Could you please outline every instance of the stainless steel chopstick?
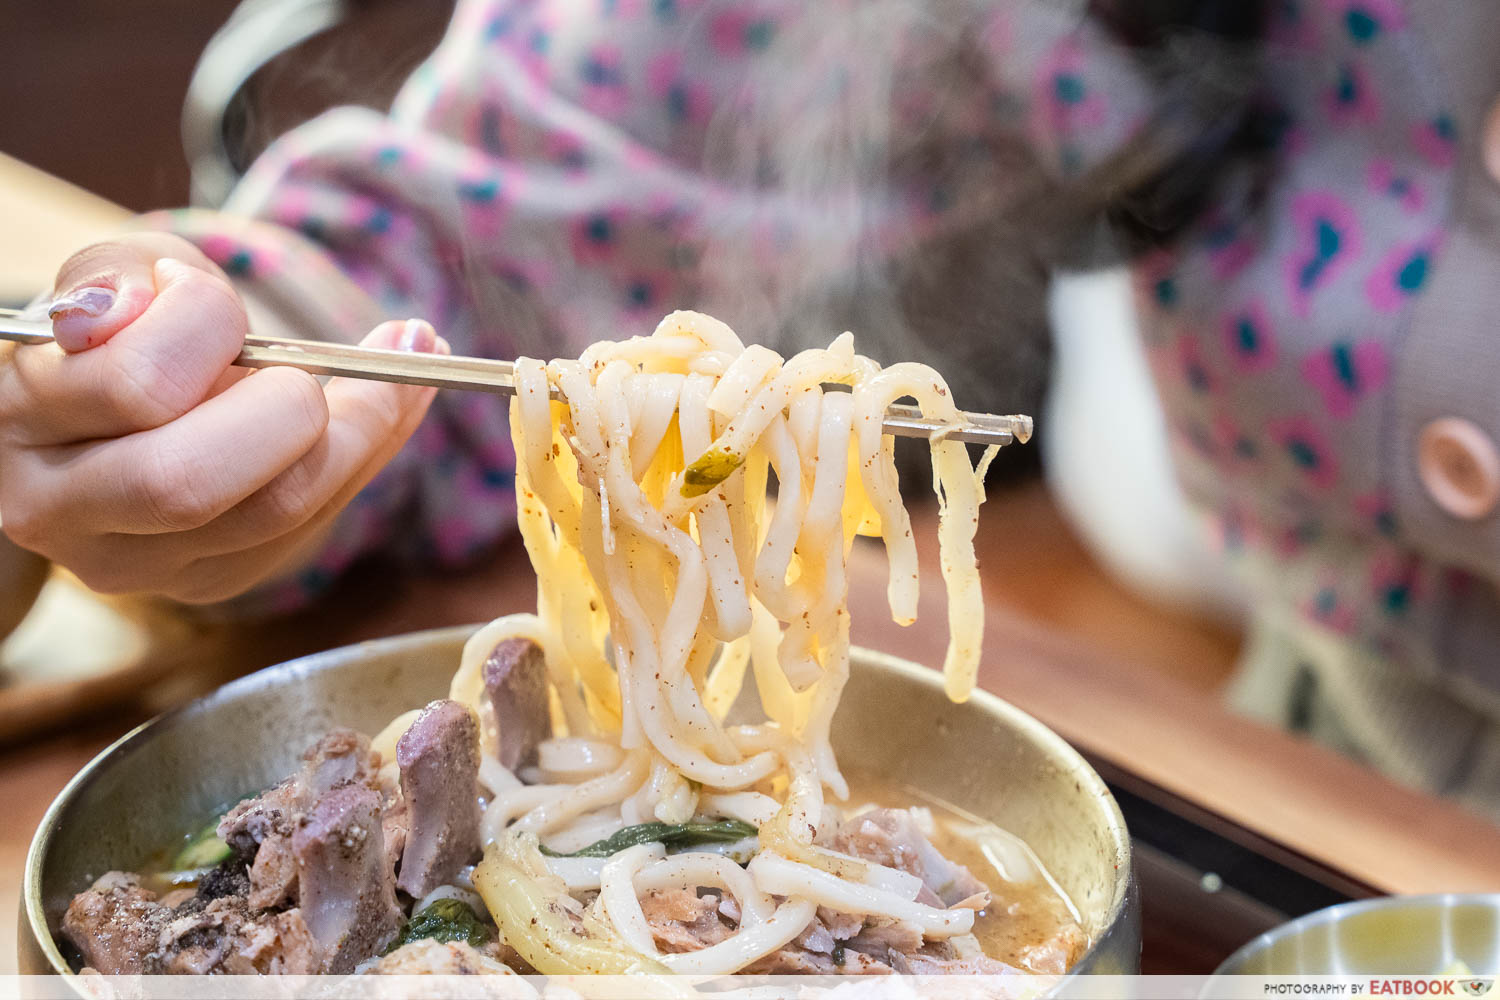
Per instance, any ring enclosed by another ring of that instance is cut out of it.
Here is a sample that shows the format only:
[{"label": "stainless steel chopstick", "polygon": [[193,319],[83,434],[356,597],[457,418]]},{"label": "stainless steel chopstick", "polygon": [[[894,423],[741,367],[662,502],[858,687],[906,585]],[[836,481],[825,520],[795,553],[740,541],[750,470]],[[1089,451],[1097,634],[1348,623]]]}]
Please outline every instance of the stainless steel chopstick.
[{"label": "stainless steel chopstick", "polygon": [[[503,394],[515,394],[513,362],[469,357],[429,355],[312,341],[249,336],[234,364],[255,369],[284,364],[321,376],[339,376]],[[963,423],[954,426],[923,416],[917,407],[898,404],[888,407],[882,429],[890,435],[919,438],[942,437],[946,439],[985,445],[1003,445],[1030,439],[1033,424],[1029,416],[962,413]],[[15,310],[0,308],[0,340],[34,345],[53,342],[50,320],[29,318]],[[848,388],[831,383],[829,389]]]}]

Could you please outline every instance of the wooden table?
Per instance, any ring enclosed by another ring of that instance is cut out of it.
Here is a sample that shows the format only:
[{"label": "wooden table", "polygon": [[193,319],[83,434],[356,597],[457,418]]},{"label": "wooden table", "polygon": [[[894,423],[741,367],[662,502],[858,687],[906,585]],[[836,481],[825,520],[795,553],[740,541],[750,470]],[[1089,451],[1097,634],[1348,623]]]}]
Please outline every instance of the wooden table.
[{"label": "wooden table", "polygon": [[[981,684],[1037,716],[1102,763],[1165,795],[1195,804],[1205,815],[1270,842],[1289,856],[1341,873],[1369,890],[1394,892],[1500,890],[1500,829],[1460,809],[1398,785],[1320,747],[1230,714],[1216,696],[1236,655],[1235,637],[1136,599],[1104,574],[1064,525],[1042,486],[1034,485],[993,496],[983,518],[979,550],[987,592],[986,642]],[[511,546],[469,572],[438,577],[403,576],[375,567],[357,573],[316,612],[263,628],[202,626],[176,660],[195,664],[132,703],[69,731],[0,752],[0,974],[12,970],[15,904],[25,848],[45,806],[73,773],[110,741],[166,705],[206,690],[230,677],[304,652],[413,629],[477,621],[533,606],[532,576],[519,546]],[[940,588],[927,582],[917,625],[901,630],[884,613],[884,558],[877,546],[863,545],[855,551],[851,595],[856,641],[930,664],[938,661],[945,636]],[[84,198],[79,233],[105,223]],[[918,537],[931,539],[931,510],[918,513]],[[5,225],[6,199],[0,195],[0,234],[15,232]],[[0,159],[0,193],[13,164]],[[930,549],[923,563],[928,574],[937,566]],[[11,252],[0,239],[0,269]]]},{"label": "wooden table", "polygon": [[[1039,717],[1087,752],[1291,851],[1379,891],[1404,892],[1500,890],[1500,829],[1451,805],[1395,784],[1319,747],[1230,714],[1206,686],[1103,649],[1102,642],[1079,637],[1091,627],[1080,617],[1069,630],[1045,619],[1057,606],[1018,607],[1013,595],[1018,588],[1042,602],[1039,574],[1050,569],[1048,584],[1075,592],[1059,596],[1082,616],[1078,593],[1094,586],[1094,618],[1123,620],[1130,605],[1091,565],[1068,565],[1071,543],[1038,488],[993,497],[987,515],[1028,513],[1029,520],[994,516],[988,524],[1028,524],[1019,541],[998,526],[988,529],[980,545],[988,591],[983,685]],[[103,746],[168,701],[205,690],[238,673],[308,651],[413,629],[476,621],[533,606],[533,579],[518,545],[470,572],[442,577],[411,577],[372,568],[340,589],[320,611],[266,628],[220,627],[201,629],[192,651],[201,668],[179,676],[171,689],[65,734],[0,754],[0,801],[7,805],[0,827],[0,941],[9,940],[24,848],[48,801],[74,772]],[[938,662],[945,637],[940,589],[925,585],[918,624],[902,630],[884,615],[884,553],[872,545],[857,548],[851,579],[856,641],[928,663]],[[1207,638],[1162,615],[1144,615],[1124,641],[1145,650],[1153,634],[1156,654],[1207,643]],[[1054,533],[1053,545],[1038,545],[1039,525]],[[918,517],[918,532],[931,532],[930,511]],[[12,958],[0,951],[0,973]]]},{"label": "wooden table", "polygon": [[72,252],[115,231],[130,215],[125,209],[0,153],[0,304],[24,302],[50,289],[58,267]]}]

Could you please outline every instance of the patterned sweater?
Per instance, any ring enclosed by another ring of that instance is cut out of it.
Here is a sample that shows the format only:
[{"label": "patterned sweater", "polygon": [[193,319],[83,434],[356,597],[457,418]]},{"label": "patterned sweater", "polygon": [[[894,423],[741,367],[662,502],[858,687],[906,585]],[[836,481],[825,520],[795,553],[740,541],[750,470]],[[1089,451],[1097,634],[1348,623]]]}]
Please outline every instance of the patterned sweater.
[{"label": "patterned sweater", "polygon": [[[844,0],[460,0],[449,34],[385,114],[345,107],[285,135],[257,161],[221,212],[161,212],[144,222],[182,232],[306,335],[353,340],[383,317],[427,316],[459,353],[496,357],[573,354],[595,338],[643,333],[673,307],[715,311],[751,338],[774,335],[763,316],[785,316],[809,289],[844,281],[870,261],[909,255],[1028,194],[995,165],[1009,155],[1044,177],[1067,179],[1101,162],[1136,135],[1154,104],[1151,78],[1103,32],[1062,0],[1003,0],[958,25],[915,4]],[[1443,0],[1287,0],[1274,4],[1259,95],[1276,126],[1268,162],[1231,171],[1209,208],[1177,244],[1137,263],[1138,305],[1188,493],[1211,519],[1225,552],[1255,583],[1258,617],[1240,695],[1268,717],[1314,730],[1403,778],[1489,802],[1500,798],[1500,603],[1500,516],[1455,516],[1421,477],[1423,429],[1450,416],[1500,435],[1500,352],[1489,331],[1500,223],[1500,189],[1478,169],[1480,121],[1500,85],[1500,63],[1487,51],[1500,11],[1454,10]],[[260,595],[276,607],[303,601],[376,547],[443,563],[472,558],[512,530],[512,461],[503,400],[443,393],[415,438],[342,517],[317,562]],[[923,142],[967,149],[976,168],[923,173]]]}]

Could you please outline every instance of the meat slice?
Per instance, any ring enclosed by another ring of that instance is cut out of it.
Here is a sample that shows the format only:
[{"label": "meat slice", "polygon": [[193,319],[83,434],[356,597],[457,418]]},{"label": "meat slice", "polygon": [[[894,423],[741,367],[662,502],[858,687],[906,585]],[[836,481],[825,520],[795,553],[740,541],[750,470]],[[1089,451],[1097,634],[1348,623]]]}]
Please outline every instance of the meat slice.
[{"label": "meat slice", "polygon": [[439,942],[429,938],[408,943],[387,955],[365,971],[373,975],[516,975],[516,972],[500,961],[464,942]]},{"label": "meat slice", "polygon": [[402,914],[396,903],[392,873],[386,865],[380,818],[381,795],[362,784],[344,784],[323,795],[292,836],[292,851],[296,859],[301,917],[324,954],[323,972],[346,973],[384,946],[398,932]]},{"label": "meat slice", "polygon": [[338,728],[326,734],[305,751],[300,771],[260,794],[240,802],[228,812],[218,825],[217,834],[236,851],[249,856],[272,833],[289,835],[296,824],[296,818],[320,796],[340,784],[352,781],[375,786],[379,762],[366,737],[350,729]]},{"label": "meat slice", "polygon": [[[891,967],[863,953],[847,950],[842,952],[826,953],[807,950],[794,942],[748,965],[742,972],[748,975],[889,975],[893,971]],[[844,959],[841,965],[837,958]]]},{"label": "meat slice", "polygon": [[859,933],[847,941],[846,948],[866,954],[884,962],[892,952],[910,954],[922,949],[924,939],[920,928],[908,922],[883,920],[866,925]]},{"label": "meat slice", "polygon": [[291,837],[302,816],[314,806],[318,799],[339,785],[352,782],[375,787],[379,762],[364,736],[352,730],[340,728],[325,734],[304,753],[300,771],[258,796],[242,801],[229,811],[218,826],[218,834],[239,854],[251,860],[248,902],[255,908],[271,908],[294,904],[297,899],[297,865],[291,849]]},{"label": "meat slice", "polygon": [[253,921],[241,927],[226,963],[225,972],[232,974],[275,974],[304,975],[318,973],[323,961],[322,949],[307,927],[299,909],[276,914],[261,914]]},{"label": "meat slice", "polygon": [[437,700],[428,705],[399,739],[396,753],[407,820],[405,848],[402,857],[398,887],[417,899],[451,880],[458,871],[480,853],[477,779],[479,764],[478,728],[467,708],[452,700]]},{"label": "meat slice", "polygon": [[273,832],[262,841],[249,870],[248,903],[259,909],[275,908],[295,902],[297,883],[297,868],[290,835]]},{"label": "meat slice", "polygon": [[1088,945],[1088,937],[1079,925],[1068,920],[1060,926],[1056,932],[1041,941],[1023,948],[1018,956],[1022,966],[1035,973],[1061,975],[1081,957]]},{"label": "meat slice", "polygon": [[301,776],[305,796],[319,796],[344,783],[354,782],[375,787],[380,763],[378,756],[371,751],[369,738],[348,728],[335,728],[304,752]]},{"label": "meat slice", "polygon": [[861,915],[835,911],[826,906],[819,906],[816,912],[816,920],[826,927],[831,937],[837,941],[847,940],[858,934],[864,926],[865,918]]},{"label": "meat slice", "polygon": [[538,744],[552,735],[547,672],[543,652],[537,644],[527,639],[508,639],[498,644],[485,662],[482,672],[485,688],[493,708],[498,734],[498,757],[501,764],[512,771],[536,761]]},{"label": "meat slice", "polygon": [[[691,952],[720,943],[735,933],[735,927],[725,919],[723,901],[719,895],[709,892],[700,895],[684,887],[650,891],[641,898],[642,910],[657,946],[664,953]],[[821,919],[815,918],[794,941],[743,970],[746,974],[782,974],[805,975],[838,974],[890,974],[890,967],[873,957],[852,949],[840,949],[840,942]],[[846,915],[829,912],[839,930],[847,931],[850,925]],[[863,926],[863,920],[854,918],[854,929]]]},{"label": "meat slice", "polygon": [[155,950],[159,933],[171,920],[173,911],[159,902],[156,894],[140,886],[135,875],[113,871],[99,878],[91,888],[75,896],[63,917],[63,932],[81,953],[85,965],[105,975],[137,974],[149,972],[148,956]]},{"label": "meat slice", "polygon": [[273,835],[290,835],[302,796],[299,776],[293,775],[257,796],[245,799],[231,808],[219,822],[216,832],[235,852],[249,857],[254,855],[260,844]]},{"label": "meat slice", "polygon": [[792,941],[796,946],[808,951],[831,955],[839,943],[833,936],[829,930],[821,921],[815,919]]},{"label": "meat slice", "polygon": [[960,902],[971,908],[982,909],[989,901],[989,888],[970,873],[968,869],[945,858],[927,839],[909,809],[878,808],[853,816],[840,825],[832,840],[833,849],[873,862],[906,871],[921,879],[927,891],[918,897],[920,901],[937,906],[951,906]]},{"label": "meat slice", "polygon": [[253,913],[240,896],[225,896],[196,909],[183,908],[160,933],[152,960],[155,972],[162,974],[228,974],[237,975],[276,974],[309,975],[319,971],[323,950],[311,936],[297,909],[282,913]]},{"label": "meat slice", "polygon": [[796,946],[809,951],[831,955],[839,946],[859,933],[865,925],[865,918],[861,915],[839,912],[825,906],[819,906],[813,920],[793,942]]},{"label": "meat slice", "polygon": [[649,891],[641,900],[642,910],[660,951],[671,953],[695,951],[721,942],[733,933],[734,928],[721,918],[720,897],[711,893],[699,896],[683,887]]},{"label": "meat slice", "polygon": [[404,797],[400,794],[398,786],[391,802],[387,804],[382,816],[382,831],[387,862],[392,872],[396,871],[405,848],[408,832],[409,816]]},{"label": "meat slice", "polygon": [[190,974],[203,975],[223,970],[224,960],[233,949],[234,937],[243,924],[248,922],[245,904],[242,897],[229,896],[219,898],[202,907],[191,908],[172,919],[161,931],[158,937],[154,963],[159,971],[166,974]]},{"label": "meat slice", "polygon": [[251,912],[242,894],[216,895],[210,886],[173,909],[136,883],[135,878],[114,871],[74,898],[64,919],[64,931],[79,948],[88,967],[105,974],[310,974],[319,971],[322,951],[309,934],[297,910],[276,914]]}]

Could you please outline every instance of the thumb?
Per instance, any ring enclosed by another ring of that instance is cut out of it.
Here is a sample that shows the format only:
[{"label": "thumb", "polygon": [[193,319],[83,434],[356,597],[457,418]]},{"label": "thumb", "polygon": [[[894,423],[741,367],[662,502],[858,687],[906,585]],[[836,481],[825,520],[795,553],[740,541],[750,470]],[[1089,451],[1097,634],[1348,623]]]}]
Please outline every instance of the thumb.
[{"label": "thumb", "polygon": [[157,292],[155,262],[169,256],[223,279],[223,273],[189,242],[168,234],[143,233],[95,244],[76,253],[63,264],[56,279],[54,296],[48,311],[57,344],[68,353],[79,353],[106,342],[122,329],[136,320],[154,300]]}]

